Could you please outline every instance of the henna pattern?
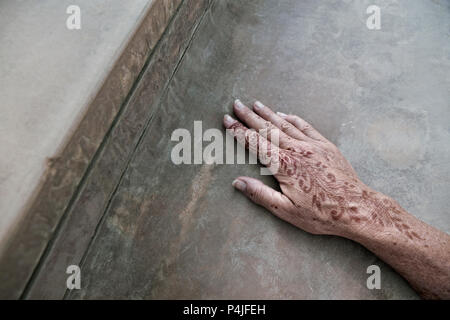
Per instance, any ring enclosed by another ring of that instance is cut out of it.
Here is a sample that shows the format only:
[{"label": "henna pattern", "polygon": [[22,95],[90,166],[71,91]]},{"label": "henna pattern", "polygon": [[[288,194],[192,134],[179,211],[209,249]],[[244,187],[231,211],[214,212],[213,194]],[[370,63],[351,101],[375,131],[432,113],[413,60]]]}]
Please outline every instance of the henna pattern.
[{"label": "henna pattern", "polygon": [[[387,198],[379,198],[378,194],[367,189],[359,183],[356,178],[350,178],[344,173],[340,174],[339,169],[334,168],[332,173],[327,166],[316,158],[330,159],[330,155],[326,154],[326,151],[320,150],[323,154],[315,156],[314,152],[295,148],[280,151],[280,174],[294,179],[297,183],[292,186],[305,194],[310,194],[311,207],[325,218],[330,217],[334,221],[340,221],[346,223],[362,223],[369,220],[383,227],[393,227],[405,235],[411,240],[416,239],[423,240],[415,231],[409,231],[410,227],[400,219],[401,211],[399,205]],[[358,206],[365,208],[364,215],[359,211]],[[305,203],[297,203],[297,207],[304,207]],[[341,176],[346,177],[341,180]]]}]

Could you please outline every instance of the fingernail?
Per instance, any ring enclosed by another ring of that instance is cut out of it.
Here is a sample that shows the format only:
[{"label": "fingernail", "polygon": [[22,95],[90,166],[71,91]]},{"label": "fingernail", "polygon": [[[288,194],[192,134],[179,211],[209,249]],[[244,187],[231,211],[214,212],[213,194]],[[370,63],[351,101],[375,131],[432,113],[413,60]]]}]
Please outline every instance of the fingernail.
[{"label": "fingernail", "polygon": [[235,120],[229,115],[227,113],[224,117],[224,122],[226,126],[229,126],[234,123]]},{"label": "fingernail", "polygon": [[287,116],[286,114],[281,112],[277,112],[277,113],[280,117],[284,117],[283,118]]},{"label": "fingernail", "polygon": [[238,99],[236,99],[234,103],[237,109],[241,109],[244,108],[244,104]]},{"label": "fingernail", "polygon": [[246,185],[247,187],[246,183],[241,180],[237,179],[235,179],[232,184],[232,186],[241,191],[245,191],[246,189]]},{"label": "fingernail", "polygon": [[264,106],[261,102],[257,101],[256,101],[254,105],[254,108],[258,110],[262,109]]}]

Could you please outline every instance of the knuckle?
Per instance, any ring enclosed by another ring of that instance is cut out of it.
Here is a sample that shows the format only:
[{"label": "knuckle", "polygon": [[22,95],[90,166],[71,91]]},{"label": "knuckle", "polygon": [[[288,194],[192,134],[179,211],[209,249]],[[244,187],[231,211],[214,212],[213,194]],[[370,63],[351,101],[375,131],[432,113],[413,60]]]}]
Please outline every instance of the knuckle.
[{"label": "knuckle", "polygon": [[250,190],[250,196],[253,200],[258,201],[260,201],[263,197],[263,192],[261,188],[256,188],[252,190]]},{"label": "knuckle", "polygon": [[282,131],[287,131],[291,129],[292,129],[292,125],[288,122],[286,121],[282,121],[284,122],[281,122],[280,126]]},{"label": "knuckle", "polygon": [[309,123],[304,122],[302,125],[302,129],[300,130],[305,131],[310,131],[312,129],[311,125],[307,124]]}]

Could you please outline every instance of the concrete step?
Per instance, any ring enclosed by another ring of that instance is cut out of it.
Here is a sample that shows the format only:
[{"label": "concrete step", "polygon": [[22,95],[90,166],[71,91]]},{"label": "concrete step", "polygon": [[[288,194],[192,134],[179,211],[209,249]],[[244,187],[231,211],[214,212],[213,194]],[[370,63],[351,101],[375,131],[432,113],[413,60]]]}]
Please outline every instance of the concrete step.
[{"label": "concrete step", "polygon": [[[127,100],[134,84],[180,4],[182,0],[137,0],[133,1],[107,0],[92,1],[82,0],[76,1],[77,8],[72,7],[73,1],[48,0],[44,1],[4,1],[0,5],[0,92],[2,99],[0,106],[0,223],[0,297],[15,298],[22,294],[61,219],[68,208],[82,180],[104,139]],[[76,20],[72,20],[78,9],[80,14],[80,29],[71,29]]]}]

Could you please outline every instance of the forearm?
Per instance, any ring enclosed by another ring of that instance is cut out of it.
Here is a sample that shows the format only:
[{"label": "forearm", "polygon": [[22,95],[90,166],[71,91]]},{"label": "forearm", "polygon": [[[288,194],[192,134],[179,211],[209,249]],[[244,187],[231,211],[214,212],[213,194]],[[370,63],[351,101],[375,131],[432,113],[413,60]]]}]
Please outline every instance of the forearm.
[{"label": "forearm", "polygon": [[394,201],[381,194],[376,194],[367,199],[362,207],[368,218],[363,227],[356,228],[349,237],[360,243],[390,265],[406,279],[412,286],[417,291],[425,298],[438,299],[450,299],[450,236],[424,223],[407,212]]}]

